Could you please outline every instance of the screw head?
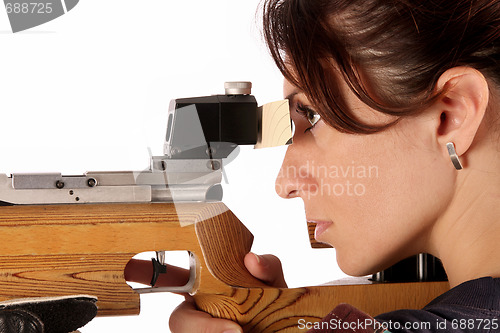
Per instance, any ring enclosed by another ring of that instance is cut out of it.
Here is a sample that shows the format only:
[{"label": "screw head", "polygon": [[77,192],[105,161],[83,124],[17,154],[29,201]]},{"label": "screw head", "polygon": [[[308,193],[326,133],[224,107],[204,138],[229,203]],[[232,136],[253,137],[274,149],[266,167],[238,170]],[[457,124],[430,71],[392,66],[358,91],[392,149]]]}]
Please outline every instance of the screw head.
[{"label": "screw head", "polygon": [[215,171],[220,169],[221,167],[220,161],[212,160],[207,162],[207,168]]},{"label": "screw head", "polygon": [[87,180],[87,184],[89,187],[93,187],[97,185],[97,180],[94,178],[90,178]]}]

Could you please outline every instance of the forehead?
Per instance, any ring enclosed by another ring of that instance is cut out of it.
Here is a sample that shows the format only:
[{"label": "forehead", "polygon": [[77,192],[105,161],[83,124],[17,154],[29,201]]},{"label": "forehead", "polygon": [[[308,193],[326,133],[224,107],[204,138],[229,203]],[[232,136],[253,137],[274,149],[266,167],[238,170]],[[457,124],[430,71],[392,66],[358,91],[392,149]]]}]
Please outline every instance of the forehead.
[{"label": "forehead", "polygon": [[284,79],[283,82],[283,96],[285,97],[292,93],[296,88],[286,79]]},{"label": "forehead", "polygon": [[285,99],[287,99],[291,100],[298,95],[302,95],[303,97],[303,91],[298,88],[289,82],[288,80],[284,79],[283,88],[283,95]]}]

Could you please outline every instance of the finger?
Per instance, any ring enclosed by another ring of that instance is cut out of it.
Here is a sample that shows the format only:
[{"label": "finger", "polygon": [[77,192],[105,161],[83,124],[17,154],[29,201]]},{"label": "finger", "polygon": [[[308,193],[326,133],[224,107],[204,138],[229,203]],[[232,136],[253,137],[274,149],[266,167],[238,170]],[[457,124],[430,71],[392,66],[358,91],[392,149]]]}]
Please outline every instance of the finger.
[{"label": "finger", "polygon": [[171,332],[176,333],[182,333],[186,332],[191,333],[201,332],[206,333],[243,333],[242,328],[237,324],[229,320],[212,318],[209,314],[196,310],[194,303],[190,297],[175,309],[170,318],[169,325]]},{"label": "finger", "polygon": [[[145,260],[131,259],[126,265],[124,273],[126,281],[142,283],[142,284],[149,285],[153,274],[153,266],[150,260]],[[161,287],[180,286],[186,285],[189,280],[190,271],[182,268],[170,265],[167,265],[167,274],[160,274],[155,286]]]},{"label": "finger", "polygon": [[276,256],[267,254],[268,255],[257,255],[250,252],[245,256],[244,261],[246,267],[251,274],[257,278],[263,281],[267,284],[271,286],[282,288],[286,288],[287,286],[284,277],[280,260]]}]

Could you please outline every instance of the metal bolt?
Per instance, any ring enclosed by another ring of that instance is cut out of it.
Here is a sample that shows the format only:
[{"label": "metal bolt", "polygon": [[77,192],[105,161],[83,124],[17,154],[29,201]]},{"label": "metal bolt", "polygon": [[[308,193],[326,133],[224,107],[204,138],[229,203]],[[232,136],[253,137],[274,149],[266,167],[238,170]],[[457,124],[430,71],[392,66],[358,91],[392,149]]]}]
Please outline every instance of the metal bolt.
[{"label": "metal bolt", "polygon": [[90,187],[93,187],[97,185],[97,180],[93,178],[89,178],[87,181],[87,185]]},{"label": "metal bolt", "polygon": [[215,171],[220,169],[221,167],[220,162],[215,160],[212,160],[207,162],[207,168]]},{"label": "metal bolt", "polygon": [[59,180],[55,182],[57,183],[55,184],[58,189],[60,189],[64,188],[65,185],[64,182],[63,182]]}]

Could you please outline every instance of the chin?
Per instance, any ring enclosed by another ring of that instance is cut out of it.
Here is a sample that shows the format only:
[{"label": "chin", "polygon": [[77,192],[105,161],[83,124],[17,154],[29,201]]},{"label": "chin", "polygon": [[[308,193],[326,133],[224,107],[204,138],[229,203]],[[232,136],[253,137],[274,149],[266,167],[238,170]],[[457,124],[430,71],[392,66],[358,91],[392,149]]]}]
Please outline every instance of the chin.
[{"label": "chin", "polygon": [[362,258],[358,257],[353,259],[353,256],[341,256],[337,251],[337,262],[341,270],[346,274],[352,276],[359,277],[374,274],[384,269],[377,265],[372,264],[376,262],[376,259],[369,260],[366,258]]},{"label": "chin", "polygon": [[368,270],[356,269],[345,269],[341,266],[339,265],[341,270],[346,274],[350,276],[357,277],[363,277],[369,275],[371,275],[377,273],[377,271]]}]

